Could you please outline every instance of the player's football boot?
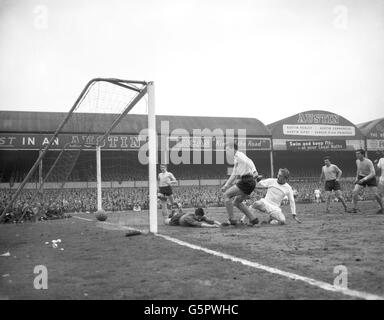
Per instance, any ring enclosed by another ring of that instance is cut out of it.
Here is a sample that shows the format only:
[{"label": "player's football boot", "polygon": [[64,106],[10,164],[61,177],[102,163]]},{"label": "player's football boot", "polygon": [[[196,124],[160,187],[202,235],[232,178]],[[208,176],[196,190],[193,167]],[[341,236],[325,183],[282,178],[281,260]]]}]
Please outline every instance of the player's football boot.
[{"label": "player's football boot", "polygon": [[257,218],[255,218],[249,222],[249,226],[250,224],[251,226],[259,224],[259,219]]},{"label": "player's football boot", "polygon": [[238,225],[238,221],[235,219],[227,219],[229,220],[224,222],[220,225],[224,227],[225,227],[233,225],[234,226]]}]

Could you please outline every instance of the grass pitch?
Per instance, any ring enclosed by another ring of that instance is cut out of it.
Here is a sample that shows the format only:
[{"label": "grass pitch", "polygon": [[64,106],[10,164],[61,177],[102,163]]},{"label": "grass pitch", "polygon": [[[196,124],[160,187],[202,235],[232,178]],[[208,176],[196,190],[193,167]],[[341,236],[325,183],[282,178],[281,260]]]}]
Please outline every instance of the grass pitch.
[{"label": "grass pitch", "polygon": [[[247,299],[352,299],[342,294],[330,292],[296,281],[255,269],[208,254],[181,246],[150,234],[125,237],[127,231],[124,226],[131,226],[145,231],[147,227],[147,213],[122,212],[109,214],[106,223],[98,222],[92,214],[82,214],[77,218],[32,223],[0,225],[0,255],[9,252],[10,256],[0,256],[0,299]],[[262,225],[258,227],[232,227],[216,229],[192,228],[163,226],[159,216],[159,233],[199,246],[332,284],[335,278],[334,267],[342,264],[348,269],[348,288],[384,296],[384,250],[382,244],[384,240],[384,215],[375,215],[376,203],[363,201],[360,205],[361,212],[357,214],[344,214],[341,204],[334,204],[330,214],[325,214],[324,204],[297,205],[297,211],[303,223],[298,225],[287,213],[287,226]],[[45,265],[48,271],[48,290],[38,290],[34,289],[34,269],[36,265]],[[226,220],[225,208],[208,208],[208,215],[220,221]],[[51,247],[54,239],[62,239],[57,248]],[[266,215],[260,214],[259,219],[267,219]]]}]

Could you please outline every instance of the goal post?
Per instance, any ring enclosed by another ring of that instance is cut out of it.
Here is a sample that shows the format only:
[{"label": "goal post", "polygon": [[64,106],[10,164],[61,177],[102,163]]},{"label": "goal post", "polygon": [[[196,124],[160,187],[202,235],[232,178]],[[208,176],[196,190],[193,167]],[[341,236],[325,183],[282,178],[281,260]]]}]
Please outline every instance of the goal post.
[{"label": "goal post", "polygon": [[101,175],[101,149],[100,144],[96,146],[96,160],[97,174],[96,172],[97,178],[97,209],[98,211],[102,211],[103,210],[102,201],[102,187],[101,182],[102,184]]},{"label": "goal post", "polygon": [[157,180],[156,176],[157,144],[156,122],[155,109],[155,98],[154,100],[155,93],[154,82],[149,82],[147,87],[148,93],[148,134],[149,142],[148,140],[149,156],[149,210],[149,222],[150,232],[157,233],[158,229],[157,214]]},{"label": "goal post", "polygon": [[[146,92],[148,96],[148,150],[149,156],[148,167],[149,207],[149,232],[158,233],[157,199],[157,179],[156,175],[157,155],[157,141],[156,124],[155,101],[155,93],[154,82],[149,82],[147,85]],[[107,132],[99,141],[98,145],[96,147],[97,179],[97,207],[98,211],[103,211],[102,202],[102,191],[101,168],[101,149],[100,145],[107,136]]]},{"label": "goal post", "polygon": [[[95,78],[88,82],[76,100],[74,104],[60,122],[48,143],[44,146],[34,164],[17,189],[13,194],[11,199],[0,213],[0,222],[2,222],[6,214],[15,208],[13,205],[24,189],[27,183],[33,181],[36,171],[43,168],[49,172],[41,178],[42,182],[36,190],[36,193],[45,192],[44,183],[53,181],[59,188],[63,188],[68,179],[75,179],[71,175],[77,162],[81,161],[79,157],[82,152],[92,151],[96,153],[96,170],[93,174],[96,178],[97,210],[103,209],[101,183],[102,176],[101,167],[103,142],[111,135],[129,134],[133,132],[124,132],[119,126],[123,120],[139,102],[145,103],[143,98],[145,97],[148,123],[148,179],[143,172],[143,178],[148,181],[149,195],[148,203],[149,207],[149,232],[157,233],[157,180],[156,176],[157,154],[157,139],[154,94],[154,82],[125,80],[110,78]],[[72,142],[58,149],[56,142],[57,138],[68,133],[77,134],[80,140]],[[49,165],[49,154],[54,158]],[[30,199],[35,200],[38,196],[32,195]],[[43,160],[45,161],[42,167]]]}]

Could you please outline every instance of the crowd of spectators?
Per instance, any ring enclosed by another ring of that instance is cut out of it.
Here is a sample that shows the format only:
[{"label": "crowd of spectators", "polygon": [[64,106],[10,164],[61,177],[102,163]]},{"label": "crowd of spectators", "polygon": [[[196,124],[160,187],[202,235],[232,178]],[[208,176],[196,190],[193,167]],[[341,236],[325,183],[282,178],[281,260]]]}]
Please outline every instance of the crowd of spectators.
[{"label": "crowd of spectators", "polygon": [[[228,165],[182,165],[174,166],[170,165],[169,170],[180,180],[216,179],[226,179],[228,176]],[[103,165],[102,170],[102,181],[142,181],[148,180],[148,168],[145,166],[134,166],[125,169],[113,166],[109,167]],[[71,173],[66,181],[74,182],[89,181],[96,181],[96,169],[90,165],[89,167],[76,167]],[[0,182],[4,183],[8,183],[12,186],[16,182],[22,182],[29,170],[15,170],[10,174],[6,174],[0,171]],[[320,175],[320,170],[307,170],[299,168],[294,168],[290,170],[292,176],[307,179],[314,177],[318,178]],[[47,182],[62,182],[65,178],[64,170],[59,168],[52,172]],[[27,182],[38,182],[38,169]],[[257,170],[265,176],[269,174],[269,168],[261,168]],[[343,170],[343,177],[351,177],[355,175],[355,171],[347,172]],[[47,167],[43,172],[43,177],[46,175]]]},{"label": "crowd of spectators", "polygon": [[[32,190],[26,190],[22,191],[18,198],[14,203],[8,214],[8,220],[13,221],[18,220],[25,211],[32,213],[37,210],[43,216],[50,212],[63,217],[70,213],[83,212],[93,212],[97,211],[97,196],[96,189],[46,189],[41,195],[36,195],[36,191]],[[148,188],[110,188],[103,190],[102,195],[103,209],[107,211],[118,211],[133,210],[134,206],[137,205],[144,209],[148,208]],[[10,201],[14,191],[9,189],[0,189],[0,213],[4,209],[9,201]]]}]

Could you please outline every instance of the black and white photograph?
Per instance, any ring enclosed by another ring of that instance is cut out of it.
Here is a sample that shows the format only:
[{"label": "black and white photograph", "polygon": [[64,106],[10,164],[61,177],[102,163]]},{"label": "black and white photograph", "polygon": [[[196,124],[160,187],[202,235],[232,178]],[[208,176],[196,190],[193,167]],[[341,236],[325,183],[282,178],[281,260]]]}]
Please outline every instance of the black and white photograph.
[{"label": "black and white photograph", "polygon": [[244,303],[273,300],[384,300],[384,0],[0,0],[0,300],[125,300],[143,319],[207,317],[244,318]]}]

